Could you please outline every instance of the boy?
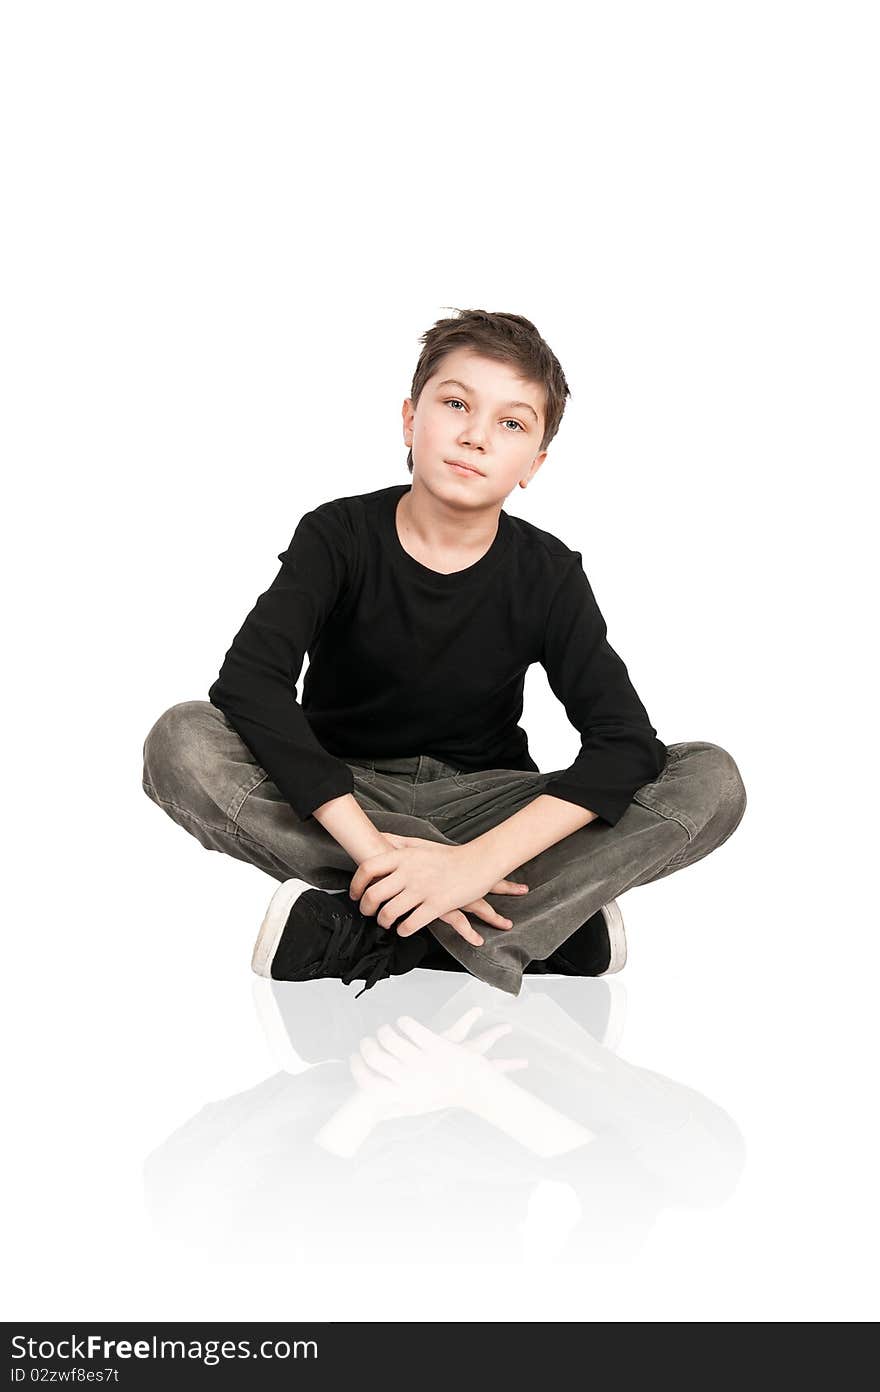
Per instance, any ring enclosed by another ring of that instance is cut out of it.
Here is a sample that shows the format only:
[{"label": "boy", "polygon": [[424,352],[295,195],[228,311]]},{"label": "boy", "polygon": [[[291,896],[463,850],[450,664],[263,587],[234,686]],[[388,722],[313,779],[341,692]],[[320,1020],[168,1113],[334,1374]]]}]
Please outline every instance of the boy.
[{"label": "boy", "polygon": [[[261,975],[294,981],[327,975],[373,983],[417,966],[465,970],[504,991],[519,995],[524,970],[595,976],[619,970],[627,957],[622,919],[614,896],[701,859],[733,833],[746,808],[745,790],[736,764],[726,751],[709,743],[663,745],[612,646],[578,553],[550,534],[503,511],[504,498],[537,477],[570,395],[560,364],[531,322],[519,315],[471,310],[437,322],[426,334],[402,420],[412,482],[324,503],[301,519],[276,577],[239,629],[206,701],[182,702],[159,718],[144,743],[144,789],[204,845],[257,865],[280,880],[258,934],[251,966]],[[525,671],[538,661],[581,738],[581,750],[569,769],[540,774],[520,725]],[[298,704],[295,686],[307,651],[311,660]]]}]

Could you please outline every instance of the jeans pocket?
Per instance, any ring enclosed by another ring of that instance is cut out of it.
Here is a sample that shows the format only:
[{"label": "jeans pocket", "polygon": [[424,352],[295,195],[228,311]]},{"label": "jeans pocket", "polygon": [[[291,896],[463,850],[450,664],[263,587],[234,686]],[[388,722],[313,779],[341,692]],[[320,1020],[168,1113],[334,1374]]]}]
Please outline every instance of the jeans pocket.
[{"label": "jeans pocket", "polygon": [[674,773],[678,764],[685,753],[684,747],[667,746],[668,756],[665,766],[655,779],[637,789],[633,796],[633,801],[646,808],[668,819],[672,814],[664,802],[665,785]]},{"label": "jeans pocket", "polygon": [[354,761],[348,760],[344,760],[351,771],[357,783],[363,786],[371,786],[375,783],[377,775],[376,771],[373,767],[360,764]]},{"label": "jeans pocket", "polygon": [[653,782],[653,784],[658,784],[664,780],[674,769],[684,755],[685,751],[685,746],[680,744],[679,745],[667,746],[668,757],[662,771]]},{"label": "jeans pocket", "polygon": [[454,773],[453,778],[454,783],[465,791],[477,793],[499,788],[519,776],[514,771],[495,770],[491,771],[478,771],[472,772],[458,771]]}]

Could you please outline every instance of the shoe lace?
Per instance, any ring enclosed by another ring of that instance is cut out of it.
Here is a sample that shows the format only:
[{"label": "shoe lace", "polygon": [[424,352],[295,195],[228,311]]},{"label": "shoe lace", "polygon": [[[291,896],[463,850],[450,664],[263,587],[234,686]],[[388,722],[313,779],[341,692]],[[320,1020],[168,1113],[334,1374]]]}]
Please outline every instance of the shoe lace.
[{"label": "shoe lace", "polygon": [[357,943],[351,934],[358,929],[350,916],[343,914],[333,914],[333,929],[327,941],[318,971],[332,970],[335,965],[344,965],[345,969],[341,976],[342,983],[349,985],[356,978],[365,977],[365,984],[355,996],[357,998],[381,979],[390,975],[389,964],[393,951],[394,943],[389,932],[376,925],[363,924],[363,937],[370,925],[379,936],[371,943]]}]

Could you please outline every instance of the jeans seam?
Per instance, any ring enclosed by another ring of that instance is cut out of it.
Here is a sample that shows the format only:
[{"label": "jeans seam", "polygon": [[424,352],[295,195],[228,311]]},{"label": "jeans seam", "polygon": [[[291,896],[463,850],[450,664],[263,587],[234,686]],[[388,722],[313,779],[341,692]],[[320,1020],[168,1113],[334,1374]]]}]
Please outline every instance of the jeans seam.
[{"label": "jeans seam", "polygon": [[658,801],[643,801],[636,792],[632,800],[646,810],[653,812],[664,820],[672,822],[682,828],[687,835],[689,845],[695,837],[697,829],[695,825],[690,825],[665,804]]},{"label": "jeans seam", "polygon": [[[236,827],[243,807],[246,801],[259,786],[268,779],[268,773],[260,770],[251,786],[243,791],[239,790],[228,807],[226,815]],[[235,805],[238,798],[238,806]]]},{"label": "jeans seam", "polygon": [[653,877],[655,879],[664,874],[671,869],[675,869],[687,853],[692,843],[689,840],[684,849],[671,858]]},{"label": "jeans seam", "polygon": [[161,797],[153,786],[143,781],[142,786],[144,790],[158,805],[171,808],[208,831],[214,831],[229,834],[229,825],[222,826],[209,824],[190,810],[169,799]]},{"label": "jeans seam", "polygon": [[518,978],[522,976],[522,972],[518,969],[503,965],[490,958],[491,965],[492,969],[496,970],[507,976]]},{"label": "jeans seam", "polygon": [[171,808],[206,831],[211,832],[217,832],[247,843],[262,851],[268,851],[267,847],[245,832],[234,822],[221,826],[208,823],[188,809],[169,799],[162,798],[153,786],[144,781],[141,785],[146,793],[161,807]]},{"label": "jeans seam", "polygon": [[[738,828],[742,820],[742,814],[735,824],[725,835],[721,840],[717,842],[706,852],[698,860],[713,852],[726,843]],[[664,871],[670,869],[678,868],[677,863],[683,860],[693,843],[689,841],[688,845],[681,851],[664,867]]]}]

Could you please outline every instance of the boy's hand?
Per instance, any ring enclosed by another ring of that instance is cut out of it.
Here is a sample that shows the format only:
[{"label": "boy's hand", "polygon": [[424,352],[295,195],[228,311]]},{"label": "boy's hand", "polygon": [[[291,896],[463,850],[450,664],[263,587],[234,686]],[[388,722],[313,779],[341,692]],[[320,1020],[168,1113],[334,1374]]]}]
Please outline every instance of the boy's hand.
[{"label": "boy's hand", "polygon": [[471,926],[461,909],[467,909],[494,927],[504,929],[512,928],[512,922],[499,914],[481,897],[486,893],[524,893],[528,887],[508,880],[496,881],[487,874],[468,845],[456,846],[382,832],[390,847],[388,852],[367,858],[359,865],[351,882],[350,896],[360,902],[360,911],[367,915],[377,914],[377,922],[387,929],[403,915],[409,914],[396,928],[399,936],[409,936],[437,918],[447,922],[467,941],[476,946],[483,945],[483,939]]},{"label": "boy's hand", "polygon": [[[385,832],[378,833],[393,847],[400,847],[409,845],[433,847],[440,844],[423,838],[403,836],[395,833]],[[527,893],[529,887],[524,883],[502,878],[489,888],[486,892],[498,894],[512,894],[519,895]],[[481,899],[474,902],[489,911],[490,915],[495,913],[490,906]],[[469,911],[477,912],[476,908],[471,904],[460,906]]]}]

